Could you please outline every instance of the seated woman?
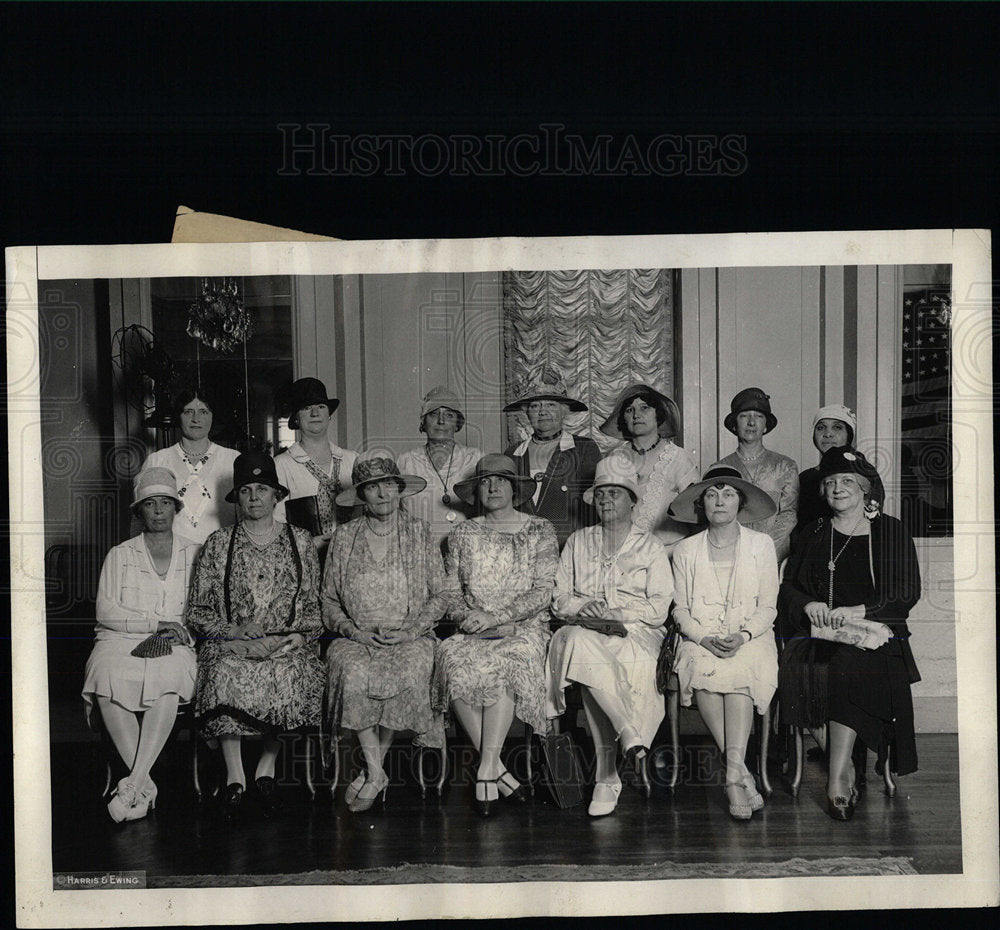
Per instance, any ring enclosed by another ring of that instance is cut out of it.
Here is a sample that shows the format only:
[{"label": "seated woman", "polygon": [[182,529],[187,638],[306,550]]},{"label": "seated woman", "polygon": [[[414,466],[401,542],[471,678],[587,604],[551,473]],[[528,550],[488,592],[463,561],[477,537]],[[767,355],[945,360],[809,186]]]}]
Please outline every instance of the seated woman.
[{"label": "seated woman", "polygon": [[638,494],[634,468],[626,459],[615,454],[598,462],[593,487],[583,494],[585,502],[595,506],[601,524],[579,530],[570,536],[559,560],[552,613],[569,624],[557,630],[551,641],[546,664],[548,717],[555,717],[566,711],[564,689],[575,681],[581,685],[583,702],[596,750],[595,788],[588,814],[599,817],[614,812],[622,786],[616,767],[617,745],[635,764],[644,756],[664,716],[664,700],[655,687],[656,667],[673,588],[669,558],[659,540],[633,526],[632,514]]},{"label": "seated woman", "polygon": [[725,760],[729,814],[736,819],[746,820],[765,803],[744,760],[755,707],[761,714],[767,711],[777,686],[777,658],[773,627],[778,586],[777,562],[772,537],[739,524],[769,519],[777,509],[770,495],[743,479],[736,469],[719,463],[708,470],[702,481],[689,487],[676,498],[670,511],[677,519],[706,526],[704,531],[679,542],[674,551],[675,619],[682,636],[674,663],[682,704],[689,707],[693,698]]},{"label": "seated woman", "polygon": [[[142,819],[155,804],[157,789],[149,774],[172,730],[179,703],[189,703],[195,688],[195,654],[183,618],[190,578],[200,544],[172,533],[173,517],[182,506],[172,471],[154,466],[137,475],[132,509],[144,525],[143,533],[111,549],[103,564],[96,601],[96,641],[86,665],[83,693],[89,719],[96,701],[106,730],[129,771],[115,789],[107,810],[115,821]],[[148,658],[132,654],[152,634],[160,641],[159,648],[147,650]]]},{"label": "seated woman", "polygon": [[638,479],[638,502],[633,511],[632,520],[638,531],[653,533],[670,552],[675,544],[687,534],[687,528],[669,516],[668,509],[677,494],[698,479],[698,468],[693,456],[672,441],[680,429],[680,412],[676,403],[669,397],[644,384],[636,383],[624,389],[616,400],[614,408],[600,428],[603,433],[626,440],[615,452],[630,461]]},{"label": "seated woman", "polygon": [[427,523],[401,511],[401,501],[425,487],[423,478],[403,474],[389,457],[360,459],[353,468],[353,485],[337,496],[338,506],[364,506],[364,516],[337,527],[330,544],[321,597],[323,623],[342,637],[333,641],[327,653],[329,721],[332,727],[342,726],[356,732],[368,770],[349,785],[345,797],[352,812],[367,811],[389,784],[382,764],[397,730],[413,730],[418,745],[442,747],[444,737],[441,715],[430,708],[430,684],[437,642],[433,630],[448,607],[447,586],[440,549]]},{"label": "seated woman", "polygon": [[317,552],[308,531],[274,520],[274,506],[288,491],[278,482],[273,459],[264,453],[252,452],[241,454],[234,464],[233,488],[226,499],[237,504],[241,522],[214,532],[206,542],[198,562],[187,611],[187,623],[202,639],[199,652],[196,709],[204,737],[219,739],[227,772],[227,787],[221,798],[223,817],[231,820],[238,814],[246,786],[241,750],[242,736],[263,735],[263,749],[255,774],[255,784],[267,815],[278,808],[274,773],[281,731],[320,724],[324,676],[314,641],[322,631],[319,606],[319,568]]},{"label": "seated woman", "polygon": [[465,419],[462,400],[447,387],[439,386],[430,390],[423,399],[418,430],[427,437],[424,447],[403,453],[398,460],[399,470],[425,479],[424,489],[410,497],[405,506],[408,512],[428,523],[437,542],[442,543],[456,525],[466,520],[468,507],[452,492],[453,484],[470,476],[482,454],[478,448],[462,445],[455,440],[455,434],[464,427]]},{"label": "seated woman", "polygon": [[[828,813],[836,820],[850,820],[859,797],[851,759],[856,739],[878,752],[878,771],[886,765],[901,776],[917,770],[911,685],[920,679],[911,649],[906,618],[920,597],[920,576],[913,541],[899,522],[868,507],[878,474],[862,453],[843,448],[830,448],[819,463],[822,485],[831,516],[816,521],[799,534],[780,587],[784,611],[800,623],[800,637],[789,642],[782,654],[781,695],[783,718],[794,725],[828,724]],[[861,648],[848,642],[821,641],[811,638],[824,629],[836,631],[859,620],[887,625],[888,640],[876,648]],[[828,661],[826,693],[803,692],[802,683],[816,683],[814,663]]]},{"label": "seated woman", "polygon": [[514,716],[541,733],[545,731],[545,649],[549,638],[548,613],[558,561],[557,537],[550,521],[516,511],[515,507],[533,494],[535,480],[517,474],[515,463],[507,455],[487,454],[477,464],[474,476],[454,486],[455,494],[471,505],[478,505],[485,513],[458,526],[450,536],[446,566],[452,590],[450,614],[459,631],[440,646],[433,685],[434,707],[443,710],[450,705],[479,755],[474,807],[482,816],[490,816],[499,795],[525,800],[525,790],[503,766],[500,753]]}]

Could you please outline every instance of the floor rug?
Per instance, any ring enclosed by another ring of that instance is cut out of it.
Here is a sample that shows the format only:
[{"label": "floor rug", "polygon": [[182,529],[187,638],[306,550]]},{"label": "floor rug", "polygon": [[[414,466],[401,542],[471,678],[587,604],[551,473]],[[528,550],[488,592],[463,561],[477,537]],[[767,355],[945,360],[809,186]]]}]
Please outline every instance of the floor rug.
[{"label": "floor rug", "polygon": [[821,859],[795,858],[779,862],[729,863],[680,863],[669,861],[644,865],[538,865],[475,867],[405,863],[395,867],[334,872],[319,870],[294,874],[260,875],[226,875],[148,876],[147,888],[264,886],[275,885],[398,885],[428,883],[477,883],[595,881],[642,881],[703,878],[783,878],[788,877],[916,875],[909,857],[860,858],[840,857]]}]

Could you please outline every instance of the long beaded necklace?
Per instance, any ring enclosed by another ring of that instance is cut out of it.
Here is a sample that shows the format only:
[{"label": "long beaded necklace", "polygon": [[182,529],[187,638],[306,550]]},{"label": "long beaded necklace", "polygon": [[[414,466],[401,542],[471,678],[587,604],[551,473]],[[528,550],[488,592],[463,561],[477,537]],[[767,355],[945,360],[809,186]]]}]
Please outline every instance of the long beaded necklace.
[{"label": "long beaded necklace", "polygon": [[833,550],[833,540],[834,530],[831,522],[830,545],[830,559],[827,566],[829,574],[827,607],[833,609],[834,574],[836,570],[836,563],[846,549],[865,514],[863,510],[861,511],[845,541],[835,556]]}]

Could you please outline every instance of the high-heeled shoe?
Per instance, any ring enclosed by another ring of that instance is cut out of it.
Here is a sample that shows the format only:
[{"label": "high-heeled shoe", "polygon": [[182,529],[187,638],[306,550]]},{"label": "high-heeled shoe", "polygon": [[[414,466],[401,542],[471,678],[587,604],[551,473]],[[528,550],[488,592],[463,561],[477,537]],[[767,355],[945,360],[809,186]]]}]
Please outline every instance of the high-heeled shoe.
[{"label": "high-heeled shoe", "polygon": [[[727,782],[726,787],[729,814],[734,819],[743,821],[752,819],[753,808],[746,797],[745,789],[742,783],[738,782]],[[734,792],[730,789],[737,789],[743,796],[743,801],[738,800],[734,801],[733,796]]]},{"label": "high-heeled shoe", "polygon": [[509,771],[504,770],[496,780],[498,791],[501,797],[507,799],[513,799],[522,803],[526,803],[528,798],[528,792],[526,786],[522,785]]},{"label": "high-heeled shoe", "polygon": [[853,818],[854,812],[854,806],[851,802],[849,797],[839,795],[832,798],[827,798],[828,803],[827,812],[831,818],[840,821],[847,821]]},{"label": "high-heeled shoe", "polygon": [[490,817],[494,811],[499,799],[499,786],[500,778],[496,779],[477,779],[476,786],[483,785],[485,786],[494,785],[497,791],[498,796],[494,798],[488,798],[488,787],[484,787],[483,792],[486,796],[482,799],[474,797],[473,807],[480,816],[486,818]]},{"label": "high-heeled shoe", "polygon": [[255,780],[255,786],[260,797],[262,809],[265,817],[269,817],[281,809],[282,806],[281,801],[277,793],[277,787],[274,778],[270,776],[261,776]]},{"label": "high-heeled shoe", "polygon": [[241,783],[234,782],[229,784],[220,796],[220,810],[222,818],[228,822],[234,822],[239,816],[245,790]]},{"label": "high-heeled shoe", "polygon": [[361,772],[345,789],[344,800],[347,805],[354,801],[361,789],[365,783],[367,777],[365,772]]},{"label": "high-heeled shoe", "polygon": [[592,817],[601,817],[613,813],[616,808],[622,789],[622,784],[620,780],[616,783],[599,782],[595,784],[594,791],[588,809],[588,815]]},{"label": "high-heeled shoe", "polygon": [[138,787],[126,776],[119,781],[107,806],[108,813],[114,821],[120,823],[128,819],[128,815],[137,802],[139,791]]},{"label": "high-heeled shoe", "polygon": [[764,798],[757,789],[753,774],[747,773],[740,782],[746,793],[747,799],[752,811],[758,811],[764,807]]},{"label": "high-heeled shoe", "polygon": [[153,781],[147,777],[146,783],[137,796],[134,806],[128,810],[124,819],[130,821],[141,819],[147,815],[149,811],[154,810],[158,791],[157,787]]},{"label": "high-heeled shoe", "polygon": [[379,799],[384,807],[389,784],[388,775],[383,771],[380,778],[367,778],[353,801],[348,804],[348,810],[354,813],[369,811]]},{"label": "high-heeled shoe", "polygon": [[647,747],[643,744],[640,736],[634,727],[627,725],[618,734],[624,757],[631,768],[641,777],[642,769],[647,752]]}]

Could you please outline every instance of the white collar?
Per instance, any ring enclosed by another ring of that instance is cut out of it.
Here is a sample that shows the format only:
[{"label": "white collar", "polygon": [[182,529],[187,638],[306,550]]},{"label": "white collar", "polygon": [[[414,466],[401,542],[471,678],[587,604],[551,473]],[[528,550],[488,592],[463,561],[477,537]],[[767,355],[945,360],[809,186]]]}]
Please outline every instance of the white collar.
[{"label": "white collar", "polygon": [[[288,453],[296,462],[303,462],[312,460],[298,441],[288,448]],[[328,440],[331,453],[334,459],[342,460],[344,457],[344,451],[337,446],[330,440]]]},{"label": "white collar", "polygon": [[[560,436],[558,449],[562,452],[575,448],[574,436],[564,429]],[[522,456],[527,450],[532,438],[529,436],[516,447],[513,452],[513,456]]]}]

